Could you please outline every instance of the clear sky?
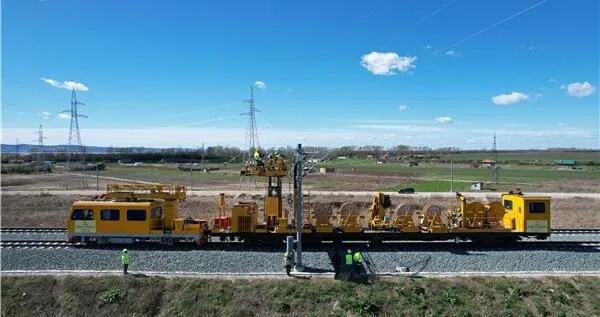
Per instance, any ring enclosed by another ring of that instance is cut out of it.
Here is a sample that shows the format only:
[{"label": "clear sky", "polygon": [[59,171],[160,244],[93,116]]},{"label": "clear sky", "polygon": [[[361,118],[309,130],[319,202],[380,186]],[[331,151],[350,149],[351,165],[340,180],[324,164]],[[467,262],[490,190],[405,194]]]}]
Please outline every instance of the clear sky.
[{"label": "clear sky", "polygon": [[385,1],[280,1],[2,0],[2,143],[31,143],[38,125],[43,123],[47,144],[65,144],[69,119],[59,113],[68,108],[72,88],[76,88],[79,100],[86,104],[79,110],[90,118],[80,120],[83,142],[88,145],[166,147],[222,144],[243,146],[247,118],[238,115],[244,111],[250,87],[255,86],[258,109],[257,121],[261,146],[309,145],[389,145],[402,144],[436,147],[490,148],[495,129],[499,148],[599,147],[599,0],[520,0],[486,1],[471,0]]}]

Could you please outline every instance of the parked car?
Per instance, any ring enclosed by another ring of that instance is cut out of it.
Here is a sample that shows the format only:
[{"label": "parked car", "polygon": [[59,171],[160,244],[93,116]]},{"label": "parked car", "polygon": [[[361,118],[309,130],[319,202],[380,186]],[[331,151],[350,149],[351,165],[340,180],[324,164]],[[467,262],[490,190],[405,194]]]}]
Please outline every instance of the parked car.
[{"label": "parked car", "polygon": [[411,194],[415,193],[415,189],[411,187],[405,187],[407,188],[400,189],[398,192],[398,193],[403,194]]}]

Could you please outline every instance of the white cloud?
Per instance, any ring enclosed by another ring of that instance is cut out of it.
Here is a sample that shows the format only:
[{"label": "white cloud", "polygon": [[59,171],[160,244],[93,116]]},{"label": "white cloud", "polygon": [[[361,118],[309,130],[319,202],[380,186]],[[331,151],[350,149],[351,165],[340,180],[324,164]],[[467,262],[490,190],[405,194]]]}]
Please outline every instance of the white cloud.
[{"label": "white cloud", "polygon": [[506,105],[518,103],[526,101],[530,99],[528,95],[520,92],[513,92],[509,94],[502,94],[491,98],[494,104],[499,105]]},{"label": "white cloud", "polygon": [[58,116],[60,119],[67,120],[71,119],[71,115],[67,113],[59,113]]},{"label": "white cloud", "polygon": [[89,91],[88,87],[81,83],[76,82],[72,81],[65,81],[61,82],[53,79],[43,78],[39,78],[43,81],[52,86],[69,90],[84,91]]},{"label": "white cloud", "polygon": [[401,113],[402,112],[409,110],[409,107],[405,105],[400,105],[399,107],[398,105],[398,109]]},{"label": "white cloud", "polygon": [[597,88],[588,82],[586,81],[582,83],[576,82],[568,84],[567,89],[567,93],[572,96],[579,97],[583,97],[592,95],[596,90],[596,89]]},{"label": "white cloud", "polygon": [[569,126],[567,124],[562,122],[558,122],[557,125],[557,126],[562,127],[564,127]]},{"label": "white cloud", "polygon": [[18,111],[17,114],[20,115],[24,115],[24,112],[20,111]]},{"label": "white cloud", "polygon": [[443,117],[438,117],[434,120],[437,121],[438,123],[445,124],[450,124],[454,122],[454,121],[451,117],[445,116],[441,116]]},{"label": "white cloud", "polygon": [[50,117],[51,113],[46,111],[42,112],[40,114],[44,120],[46,120]]},{"label": "white cloud", "polygon": [[433,48],[431,45],[427,45],[423,48],[430,50]]},{"label": "white cloud", "polygon": [[266,83],[262,81],[255,81],[254,85],[258,88],[262,90],[265,90],[266,88]]},{"label": "white cloud", "polygon": [[549,77],[548,82],[553,83],[558,83],[558,80],[554,78],[550,78]]},{"label": "white cloud", "polygon": [[372,52],[361,57],[361,65],[375,75],[395,75],[396,71],[404,73],[415,67],[414,63],[418,57],[404,56],[400,56],[396,53],[392,52],[386,53]]},{"label": "white cloud", "polygon": [[458,53],[452,50],[449,50],[445,52],[445,55],[454,57],[458,56]]}]

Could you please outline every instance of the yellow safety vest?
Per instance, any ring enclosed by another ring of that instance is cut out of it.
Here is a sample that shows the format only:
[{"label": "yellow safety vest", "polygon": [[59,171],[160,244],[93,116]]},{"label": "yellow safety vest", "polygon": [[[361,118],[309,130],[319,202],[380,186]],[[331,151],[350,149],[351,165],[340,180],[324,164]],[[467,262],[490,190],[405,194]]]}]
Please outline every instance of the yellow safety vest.
[{"label": "yellow safety vest", "polygon": [[130,258],[128,253],[123,253],[121,259],[122,260],[122,264],[129,264]]},{"label": "yellow safety vest", "polygon": [[353,257],[355,262],[360,263],[362,263],[362,256],[360,252],[356,252]]},{"label": "yellow safety vest", "polygon": [[347,255],[346,253],[345,260],[345,264],[348,265],[352,265],[353,263],[353,259],[352,254],[348,253]]}]

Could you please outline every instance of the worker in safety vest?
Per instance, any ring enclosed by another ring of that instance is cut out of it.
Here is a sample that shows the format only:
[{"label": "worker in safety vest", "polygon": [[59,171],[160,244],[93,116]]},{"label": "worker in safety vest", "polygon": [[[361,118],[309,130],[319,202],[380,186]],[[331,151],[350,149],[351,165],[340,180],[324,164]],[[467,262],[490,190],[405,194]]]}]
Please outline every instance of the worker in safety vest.
[{"label": "worker in safety vest", "polygon": [[352,267],[353,265],[353,257],[352,252],[349,248],[345,256],[345,264],[346,278],[350,279],[353,275],[352,273],[353,273]]},{"label": "worker in safety vest", "polygon": [[130,260],[129,254],[127,249],[123,249],[121,259],[123,266],[123,272],[124,274],[128,274],[128,272],[127,271]]},{"label": "worker in safety vest", "polygon": [[257,166],[262,166],[264,165],[262,157],[262,153],[261,153],[260,149],[257,148],[254,153],[254,159],[256,163]]},{"label": "worker in safety vest", "polygon": [[363,258],[361,253],[360,251],[356,251],[353,256],[354,263],[356,271],[357,274],[361,274]]},{"label": "worker in safety vest", "polygon": [[286,270],[286,274],[289,276],[291,272],[291,270],[293,263],[293,253],[289,252],[290,253],[286,252],[284,254],[284,265]]}]

